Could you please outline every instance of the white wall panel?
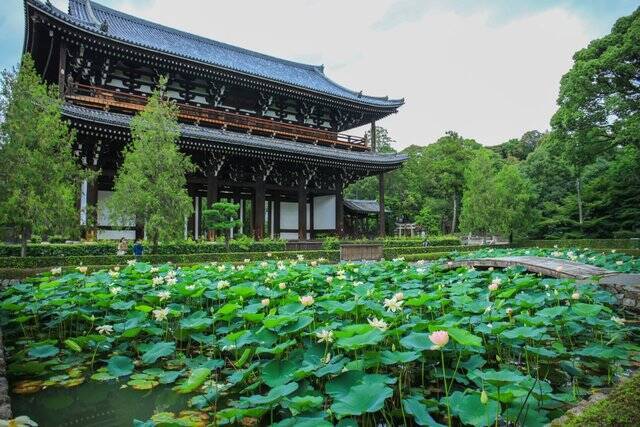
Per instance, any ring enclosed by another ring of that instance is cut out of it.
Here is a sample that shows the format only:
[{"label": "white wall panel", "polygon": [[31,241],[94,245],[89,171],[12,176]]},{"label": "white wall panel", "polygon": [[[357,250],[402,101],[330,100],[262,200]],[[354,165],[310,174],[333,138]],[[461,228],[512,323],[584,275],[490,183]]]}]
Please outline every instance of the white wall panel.
[{"label": "white wall panel", "polygon": [[330,195],[326,196],[322,196],[314,197],[314,230],[335,230],[335,225],[336,214],[335,204],[336,200],[335,195]]}]

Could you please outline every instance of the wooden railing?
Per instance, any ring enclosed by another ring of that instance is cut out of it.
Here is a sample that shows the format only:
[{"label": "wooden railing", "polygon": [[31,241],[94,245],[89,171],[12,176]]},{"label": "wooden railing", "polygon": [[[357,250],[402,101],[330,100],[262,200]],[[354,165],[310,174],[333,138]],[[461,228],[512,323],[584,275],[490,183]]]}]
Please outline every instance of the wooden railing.
[{"label": "wooden railing", "polygon": [[[363,151],[369,150],[364,138],[360,137],[280,122],[273,120],[189,105],[190,104],[178,103],[178,118],[182,121],[225,129],[314,144],[323,145],[352,150]],[[141,111],[147,103],[147,98],[143,96],[105,89],[103,88],[77,84],[66,95],[66,100],[75,104],[108,110],[116,110],[128,112],[134,112]]]}]

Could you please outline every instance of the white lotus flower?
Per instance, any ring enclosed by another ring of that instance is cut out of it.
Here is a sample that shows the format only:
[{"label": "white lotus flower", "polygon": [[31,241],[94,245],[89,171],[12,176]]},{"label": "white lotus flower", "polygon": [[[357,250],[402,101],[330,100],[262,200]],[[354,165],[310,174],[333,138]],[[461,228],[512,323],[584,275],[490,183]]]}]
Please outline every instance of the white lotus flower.
[{"label": "white lotus flower", "polygon": [[270,300],[269,298],[265,298],[261,300],[261,305],[264,307],[268,307],[270,304]]},{"label": "white lotus flower", "polygon": [[248,258],[245,258],[244,261],[244,263],[249,263],[252,261]]},{"label": "white lotus flower", "polygon": [[614,316],[610,319],[619,325],[623,326],[625,323],[625,319],[619,318],[621,317]]},{"label": "white lotus flower", "polygon": [[399,292],[395,294],[394,293],[393,299],[394,297],[397,301],[401,301],[404,300],[404,296],[403,292]]},{"label": "white lotus flower", "polygon": [[164,301],[169,299],[171,294],[170,292],[165,290],[166,291],[162,291],[158,292],[157,296],[159,297],[160,301]]},{"label": "white lotus flower", "polygon": [[231,285],[230,284],[229,282],[225,280],[222,280],[217,283],[217,289],[220,290],[227,288]]},{"label": "white lotus flower", "polygon": [[157,277],[153,277],[152,282],[152,284],[155,288],[155,286],[160,285],[164,282],[164,278],[160,276],[155,276]]},{"label": "white lotus flower", "polygon": [[161,309],[154,309],[152,313],[156,321],[160,322],[166,320],[170,311],[169,308],[165,308]]},{"label": "white lotus flower", "polygon": [[118,295],[122,290],[122,288],[118,286],[114,286],[109,288],[111,294],[116,295]]},{"label": "white lotus flower", "polygon": [[378,329],[382,331],[386,331],[388,328],[388,324],[382,319],[372,318],[368,318],[368,323],[373,327]]},{"label": "white lotus flower", "polygon": [[278,286],[280,290],[283,290],[287,288],[286,284],[284,283],[278,283],[280,284]]},{"label": "white lotus flower", "polygon": [[318,262],[321,263],[325,262],[326,260],[325,258],[321,257],[319,259],[318,257]]},{"label": "white lotus flower", "polygon": [[299,255],[298,253],[297,258],[299,261],[303,261],[304,259],[304,255],[300,254]]},{"label": "white lotus flower", "polygon": [[96,326],[96,331],[101,335],[111,335],[113,332],[114,331],[113,326],[109,325],[102,325],[97,327]]},{"label": "white lotus flower", "polygon": [[313,261],[311,261],[310,264],[312,267],[316,267],[318,264],[319,263],[315,260]]},{"label": "white lotus flower", "polygon": [[150,269],[150,273],[154,274],[158,272],[159,270],[159,268],[157,267],[153,267]]},{"label": "white lotus flower", "polygon": [[394,313],[402,308],[402,303],[403,305],[404,301],[398,301],[393,297],[389,299],[384,299],[384,303],[383,304],[385,308],[389,311]]},{"label": "white lotus flower", "polygon": [[52,275],[60,275],[62,272],[62,267],[54,267],[56,268],[52,268],[50,271]]},{"label": "white lotus flower", "polygon": [[580,294],[580,293],[576,291],[577,292],[574,292],[571,296],[572,299],[575,300],[579,300],[581,295]]},{"label": "white lotus flower", "polygon": [[264,268],[268,267],[268,263],[266,261],[262,261],[260,264],[260,267],[263,268]]},{"label": "white lotus flower", "polygon": [[111,278],[115,278],[119,277],[120,272],[113,270],[109,270],[108,274],[109,274]]},{"label": "white lotus flower", "polygon": [[223,264],[224,265],[219,265],[217,268],[219,273],[220,272],[224,272],[226,268],[227,267]]},{"label": "white lotus flower", "polygon": [[189,291],[192,291],[196,289],[196,288],[195,284],[193,284],[185,286],[185,289]]},{"label": "white lotus flower", "polygon": [[272,252],[267,252],[266,256],[267,254],[267,257],[272,257]]},{"label": "white lotus flower", "polygon": [[620,266],[624,264],[624,262],[620,260],[618,260],[617,262],[616,260],[616,265]]},{"label": "white lotus flower", "polygon": [[171,277],[167,277],[165,278],[167,286],[172,286],[176,284],[177,282],[177,278],[173,276]]},{"label": "white lotus flower", "polygon": [[333,331],[324,329],[316,333],[316,337],[318,338],[318,343],[323,343],[321,342],[329,343],[333,342]]},{"label": "white lotus flower", "polygon": [[331,284],[333,282],[334,278],[331,276],[327,276],[325,280],[328,284]]},{"label": "white lotus flower", "polygon": [[86,274],[88,270],[88,267],[86,266],[80,266],[76,267],[77,270],[83,274]]},{"label": "white lotus flower", "polygon": [[133,266],[135,265],[137,261],[134,259],[130,260],[128,260],[127,263],[128,266]]}]

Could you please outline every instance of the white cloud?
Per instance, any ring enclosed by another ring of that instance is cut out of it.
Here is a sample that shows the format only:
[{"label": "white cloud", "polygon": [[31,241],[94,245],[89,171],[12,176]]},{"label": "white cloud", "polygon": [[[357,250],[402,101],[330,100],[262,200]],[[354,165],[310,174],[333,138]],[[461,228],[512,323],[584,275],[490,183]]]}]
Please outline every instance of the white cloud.
[{"label": "white cloud", "polygon": [[374,95],[406,96],[406,104],[397,115],[384,119],[380,124],[388,128],[400,147],[433,142],[447,130],[455,130],[486,145],[499,143],[533,129],[545,130],[554,111],[560,77],[570,68],[572,53],[586,45],[593,36],[581,18],[567,9],[557,8],[519,17],[497,26],[487,13],[459,13],[439,7],[385,31],[379,30],[380,19],[394,2],[387,0],[353,1],[327,0],[282,0],[275,2],[240,0],[229,2],[194,0],[169,1],[155,0],[145,1],[119,0],[118,9],[164,24],[235,45],[290,59],[325,64],[325,72],[333,79],[353,89]]}]

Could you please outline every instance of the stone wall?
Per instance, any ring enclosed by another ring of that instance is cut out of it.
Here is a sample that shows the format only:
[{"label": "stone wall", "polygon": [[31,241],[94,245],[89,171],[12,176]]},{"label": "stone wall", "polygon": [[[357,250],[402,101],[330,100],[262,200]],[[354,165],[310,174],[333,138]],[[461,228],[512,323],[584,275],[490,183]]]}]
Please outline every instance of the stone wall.
[{"label": "stone wall", "polygon": [[625,310],[636,313],[640,313],[640,274],[612,274],[604,277],[599,281],[600,285],[616,296],[619,305]]},{"label": "stone wall", "polygon": [[2,337],[2,333],[0,330],[0,420],[7,420],[12,418],[12,414],[10,402],[9,391],[9,387],[8,382],[6,376],[6,364],[5,359],[4,346]]}]

